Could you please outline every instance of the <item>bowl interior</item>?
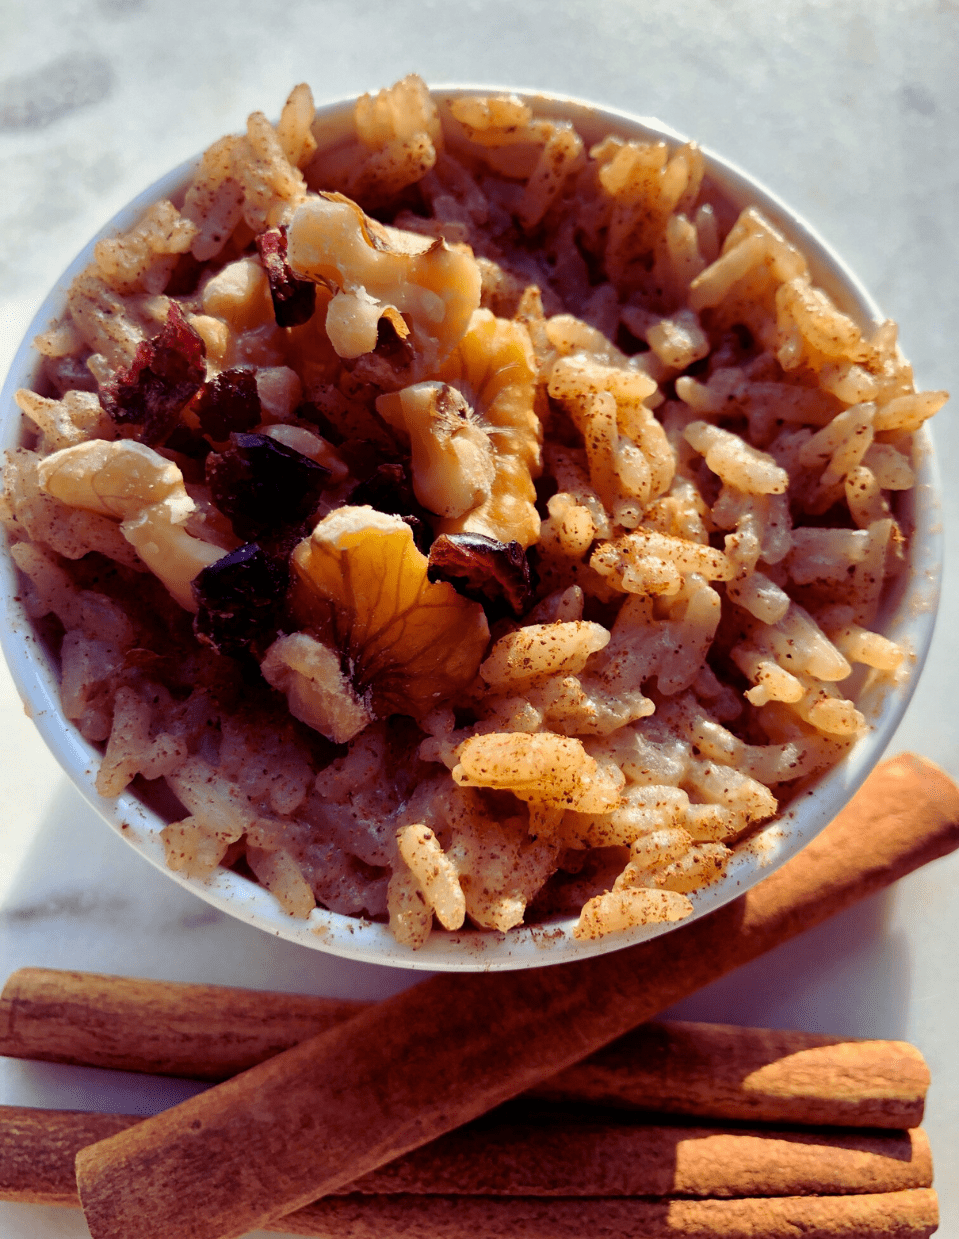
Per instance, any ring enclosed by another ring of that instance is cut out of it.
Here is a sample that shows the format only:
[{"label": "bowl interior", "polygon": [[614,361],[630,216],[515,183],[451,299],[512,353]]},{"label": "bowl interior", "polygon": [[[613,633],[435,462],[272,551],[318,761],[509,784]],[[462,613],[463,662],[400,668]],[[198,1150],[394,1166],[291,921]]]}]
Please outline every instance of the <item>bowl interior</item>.
[{"label": "bowl interior", "polygon": [[[207,880],[190,879],[167,868],[159,834],[167,820],[130,790],[114,801],[99,796],[94,783],[101,754],[61,716],[57,658],[43,642],[19,601],[17,575],[10,558],[0,557],[0,602],[4,617],[2,643],[16,685],[43,738],[77,788],[115,831],[156,867],[218,909],[283,938],[355,960],[416,969],[443,970],[510,969],[556,963],[618,949],[670,930],[668,924],[639,927],[603,939],[581,942],[572,937],[574,918],[557,918],[502,934],[487,931],[433,932],[424,947],[415,951],[397,944],[384,925],[316,909],[305,922],[287,915],[265,888],[222,868]],[[932,637],[939,591],[942,545],[936,468],[929,434],[917,434],[917,484],[896,514],[911,533],[910,562],[885,600],[879,628],[909,651],[911,667],[894,689],[866,688],[856,700],[870,726],[844,759],[791,803],[784,812],[737,847],[723,880],[691,894],[694,919],[738,896],[814,838],[859,787],[888,744],[909,702]],[[760,184],[718,156],[705,151],[708,176],[734,208],[755,204],[807,257],[816,283],[828,292],[839,307],[863,325],[882,319],[877,307],[849,269],[812,228]],[[0,445],[5,451],[20,444],[24,429],[12,395],[19,386],[33,386],[40,366],[30,341],[61,314],[71,280],[91,259],[95,241],[133,226],[146,207],[158,198],[182,196],[198,161],[192,160],[171,171],[121,210],[79,254],[44,301],[16,355],[0,399]],[[658,121],[606,110],[576,100],[518,91],[539,116],[572,119],[589,145],[610,133],[623,137],[683,143],[686,139]],[[318,107],[318,116],[332,128],[343,128],[352,113],[352,99]],[[482,87],[437,88],[439,98],[495,91]]]}]

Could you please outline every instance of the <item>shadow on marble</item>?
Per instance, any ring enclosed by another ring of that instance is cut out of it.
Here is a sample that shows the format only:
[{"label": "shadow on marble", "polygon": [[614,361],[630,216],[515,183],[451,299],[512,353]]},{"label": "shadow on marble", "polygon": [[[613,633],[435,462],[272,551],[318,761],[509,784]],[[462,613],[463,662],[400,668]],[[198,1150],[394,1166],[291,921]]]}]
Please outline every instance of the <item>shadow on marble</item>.
[{"label": "shadow on marble", "polygon": [[807,1030],[844,1036],[899,1038],[906,1036],[911,983],[912,965],[908,938],[892,924],[896,897],[893,889],[869,898],[723,978],[666,1011],[665,1017]]},{"label": "shadow on marble", "polygon": [[73,1110],[136,1115],[143,1117],[153,1116],[196,1095],[209,1086],[197,1081],[57,1063],[1,1059],[3,1104],[36,1107],[42,1109]]},{"label": "shadow on marble", "polygon": [[109,97],[116,85],[116,74],[109,60],[99,53],[75,50],[54,60],[31,72],[8,77],[0,81],[0,134],[42,129],[79,110],[97,104]]}]

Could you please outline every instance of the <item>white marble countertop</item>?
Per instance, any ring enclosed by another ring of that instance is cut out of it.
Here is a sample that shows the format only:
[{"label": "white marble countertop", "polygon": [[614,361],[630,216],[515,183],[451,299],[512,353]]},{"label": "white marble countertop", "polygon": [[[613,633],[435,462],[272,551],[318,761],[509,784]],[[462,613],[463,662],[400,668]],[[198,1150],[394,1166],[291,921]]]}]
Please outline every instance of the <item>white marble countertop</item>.
[{"label": "white marble countertop", "polygon": [[[901,330],[901,341],[923,387],[957,389],[959,214],[959,4],[952,0],[847,0],[843,5],[797,0],[762,7],[751,0],[553,0],[463,0],[455,6],[430,0],[295,0],[248,9],[220,0],[35,0],[32,6],[1,0],[0,29],[0,370],[7,366],[42,296],[82,243],[134,193],[224,132],[237,130],[255,107],[276,115],[292,84],[307,79],[319,101],[386,85],[413,69],[433,83],[464,81],[551,89],[661,119],[745,167],[801,212],[847,260]],[[400,971],[355,965],[274,939],[220,915],[146,865],[87,809],[36,736],[4,671],[0,676],[0,975],[27,964],[358,997],[382,997],[418,979]],[[946,1239],[959,1239],[959,1059],[954,1032],[959,1014],[959,858],[956,854],[690,998],[674,1015],[912,1040],[928,1058],[933,1080],[927,1112]],[[959,434],[947,408],[935,431],[945,483],[946,575],[939,627],[920,687],[889,751],[914,749],[959,779],[959,667],[952,647],[958,618]],[[150,1114],[189,1093],[192,1086],[89,1070],[0,1060],[0,1102]],[[78,1213],[0,1203],[3,1239],[73,1239],[89,1233]]]}]

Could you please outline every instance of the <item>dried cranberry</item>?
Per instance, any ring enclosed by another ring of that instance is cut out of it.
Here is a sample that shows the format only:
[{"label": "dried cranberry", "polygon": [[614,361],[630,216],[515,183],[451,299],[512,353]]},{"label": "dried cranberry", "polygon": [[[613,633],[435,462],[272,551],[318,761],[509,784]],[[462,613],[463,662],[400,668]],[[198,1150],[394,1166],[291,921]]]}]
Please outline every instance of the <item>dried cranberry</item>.
[{"label": "dried cranberry", "polygon": [[307,322],[313,315],[316,298],[316,285],[311,281],[295,277],[287,261],[286,227],[267,229],[256,237],[256,244],[269,280],[276,324],[281,327],[293,327]]},{"label": "dried cranberry", "polygon": [[196,480],[202,480],[203,472],[203,463],[212,449],[210,443],[201,435],[182,423],[175,427],[166,440],[163,449],[164,453],[175,453],[181,457],[186,457],[198,463],[200,467],[200,477]]},{"label": "dried cranberry", "polygon": [[167,320],[160,332],[149,340],[140,343],[130,367],[118,371],[112,380],[101,388],[100,397],[104,408],[115,422],[140,426],[140,440],[151,445],[163,442],[179,420],[180,411],[196,393],[205,380],[205,346],[199,334],[185,319],[178,303],[174,301],[170,305]]},{"label": "dried cranberry", "polygon": [[250,542],[223,557],[199,573],[191,585],[199,608],[194,620],[194,630],[199,640],[221,653],[236,657],[250,651],[260,655],[276,636],[289,583],[289,569],[285,558],[268,555],[256,542]]},{"label": "dried cranberry", "polygon": [[428,577],[431,582],[442,580],[451,583],[458,592],[481,603],[494,615],[504,601],[515,616],[520,616],[529,608],[533,597],[530,565],[522,546],[514,540],[506,544],[482,534],[464,533],[439,536],[430,547]]},{"label": "dried cranberry", "polygon": [[203,385],[193,407],[204,433],[213,440],[220,442],[226,440],[232,431],[249,431],[262,420],[262,410],[254,372],[250,369],[236,368],[224,371]]},{"label": "dried cranberry", "polygon": [[322,490],[329,476],[329,471],[308,457],[263,434],[233,433],[230,437],[230,447],[221,453],[213,453],[207,458],[206,475],[213,502],[220,511],[229,518],[238,537],[249,539],[305,521],[315,510]]}]

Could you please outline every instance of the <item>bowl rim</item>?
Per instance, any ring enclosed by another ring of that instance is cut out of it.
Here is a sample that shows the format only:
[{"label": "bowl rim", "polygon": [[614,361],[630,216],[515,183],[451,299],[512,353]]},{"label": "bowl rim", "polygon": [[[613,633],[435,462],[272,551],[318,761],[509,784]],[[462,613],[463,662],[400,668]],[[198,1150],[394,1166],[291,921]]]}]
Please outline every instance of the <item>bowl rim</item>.
[{"label": "bowl rim", "polygon": [[[799,851],[822,830],[860,786],[889,743],[912,697],[934,633],[943,557],[939,477],[931,437],[925,426],[916,436],[916,486],[908,501],[913,528],[908,577],[882,630],[906,644],[912,661],[904,682],[857,703],[868,710],[869,728],[840,762],[737,848],[722,881],[692,893],[693,915],[673,925],[642,926],[582,943],[570,936],[576,917],[557,917],[504,934],[489,930],[435,931],[417,951],[397,943],[384,924],[316,908],[306,921],[287,915],[268,891],[242,876],[221,868],[205,879],[188,878],[166,866],[159,832],[166,823],[128,789],[113,801],[100,796],[94,783],[101,753],[61,716],[58,671],[19,599],[17,571],[9,555],[0,556],[1,645],[23,705],[59,764],[92,808],[145,859],[188,890],[221,911],[284,939],[358,962],[429,971],[489,971],[548,965],[591,957],[659,936],[730,902]],[[702,148],[710,178],[734,206],[757,205],[807,257],[815,281],[863,325],[883,320],[878,306],[850,268],[808,222],[759,181],[708,148]],[[0,395],[0,449],[20,445],[22,419],[12,397],[18,387],[30,385],[40,365],[31,340],[61,314],[71,280],[92,259],[95,242],[131,227],[153,201],[182,192],[200,161],[198,155],[169,170],[114,214],[69,264],[40,305],[14,357]],[[528,103],[537,115],[567,119],[599,137],[613,132],[682,145],[690,139],[657,119],[543,90],[456,84],[430,88],[438,102],[466,95],[513,94]],[[352,96],[316,105],[318,120],[344,121],[357,99]]]}]

